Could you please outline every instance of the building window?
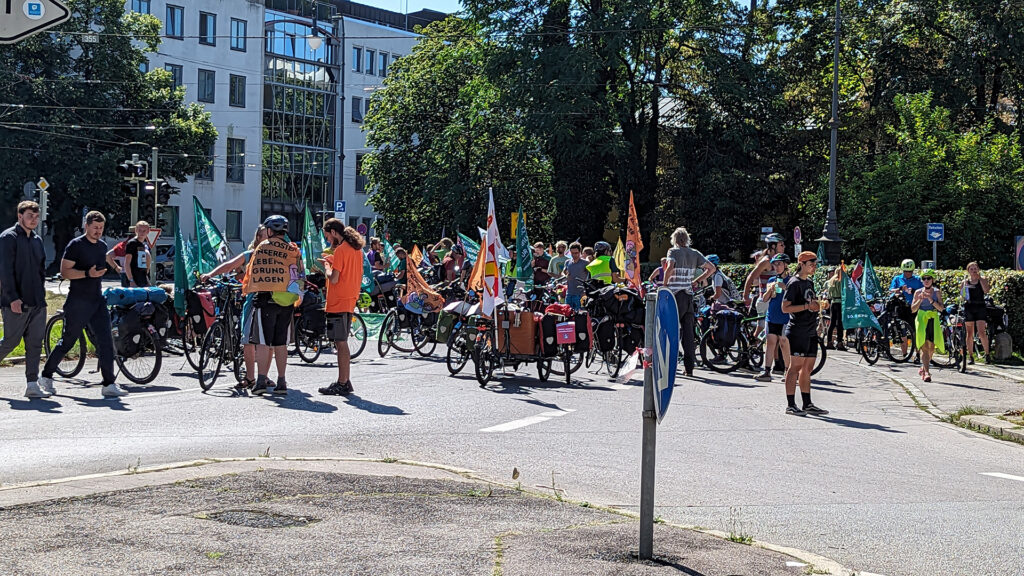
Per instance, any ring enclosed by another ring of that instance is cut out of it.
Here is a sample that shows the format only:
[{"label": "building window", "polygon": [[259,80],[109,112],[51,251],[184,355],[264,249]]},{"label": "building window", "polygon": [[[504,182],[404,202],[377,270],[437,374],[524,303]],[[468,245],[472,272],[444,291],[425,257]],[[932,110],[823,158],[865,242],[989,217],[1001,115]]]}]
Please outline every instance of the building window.
[{"label": "building window", "polygon": [[183,7],[167,4],[166,10],[165,35],[170,38],[183,39],[183,32],[184,26],[183,19],[184,11]]},{"label": "building window", "polygon": [[247,21],[231,18],[231,50],[233,50],[245,52],[247,48]]},{"label": "building window", "polygon": [[145,14],[150,14],[151,4],[150,0],[132,0],[132,11]]},{"label": "building window", "polygon": [[227,174],[226,179],[230,182],[244,182],[245,154],[245,139],[227,138]]},{"label": "building window", "polygon": [[366,52],[365,69],[365,73],[368,74],[373,75],[374,73],[376,54],[374,50],[369,50],[369,48]]},{"label": "building window", "polygon": [[379,56],[379,75],[382,77],[386,77],[388,72],[389,62],[389,54],[381,52]]},{"label": "building window", "polygon": [[199,43],[212,46],[216,44],[216,15],[211,13],[204,12],[200,12],[199,23]]},{"label": "building window", "polygon": [[364,116],[363,114],[364,119],[369,114],[370,110],[371,99],[369,98],[365,98],[364,101]]},{"label": "building window", "polygon": [[181,65],[171,64],[165,64],[165,70],[171,73],[172,79],[172,84],[173,88],[180,88],[183,84],[183,68]]},{"label": "building window", "polygon": [[198,76],[197,99],[200,102],[211,103],[215,103],[215,72],[210,70],[198,69]]},{"label": "building window", "polygon": [[349,217],[348,224],[348,225],[354,228],[358,226],[359,221],[359,217]]},{"label": "building window", "polygon": [[362,60],[362,48],[358,47],[353,47],[352,58],[352,70],[355,72],[361,72]]},{"label": "building window", "polygon": [[241,240],[241,228],[242,212],[234,210],[226,210],[226,231],[227,239],[232,240]]},{"label": "building window", "polygon": [[245,107],[246,95],[246,77],[232,74],[230,76],[229,105],[235,107]]},{"label": "building window", "polygon": [[148,60],[140,63],[139,68],[140,72],[144,74],[148,73],[150,68],[150,66]]},{"label": "building window", "polygon": [[362,173],[362,157],[367,156],[364,154],[355,154],[355,191],[359,194],[367,194],[367,178],[366,174]]},{"label": "building window", "polygon": [[196,174],[195,179],[199,180],[212,181],[214,177],[213,165],[216,151],[215,144],[213,144],[208,151],[208,156],[206,159],[206,166]]},{"label": "building window", "polygon": [[352,97],[351,111],[352,117],[352,122],[358,123],[363,121],[363,99],[359,97]]}]

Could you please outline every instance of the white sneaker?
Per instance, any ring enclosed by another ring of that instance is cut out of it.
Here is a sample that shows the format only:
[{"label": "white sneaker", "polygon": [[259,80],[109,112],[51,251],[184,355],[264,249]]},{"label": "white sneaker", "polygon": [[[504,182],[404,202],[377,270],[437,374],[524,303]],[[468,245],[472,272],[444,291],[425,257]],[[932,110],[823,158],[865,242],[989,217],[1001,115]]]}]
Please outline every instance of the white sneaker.
[{"label": "white sneaker", "polygon": [[28,382],[26,390],[24,396],[30,398],[47,398],[52,395],[40,387],[40,385],[36,382]]},{"label": "white sneaker", "polygon": [[101,390],[102,396],[107,397],[120,397],[128,395],[128,392],[123,389],[116,383],[114,383],[103,386]]},{"label": "white sneaker", "polygon": [[38,384],[41,389],[49,395],[53,395],[56,394],[52,378],[43,376],[40,376],[38,380]]}]

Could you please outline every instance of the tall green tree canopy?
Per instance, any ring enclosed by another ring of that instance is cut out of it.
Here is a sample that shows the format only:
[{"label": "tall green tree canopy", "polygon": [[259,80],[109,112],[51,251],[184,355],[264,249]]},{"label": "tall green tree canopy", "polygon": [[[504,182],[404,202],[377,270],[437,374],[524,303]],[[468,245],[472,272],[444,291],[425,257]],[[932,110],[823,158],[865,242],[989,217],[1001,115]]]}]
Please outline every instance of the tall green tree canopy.
[{"label": "tall green tree canopy", "polygon": [[506,235],[511,227],[509,215],[522,205],[527,215],[531,238],[551,238],[551,164],[522,124],[522,110],[512,107],[501,97],[506,89],[483,73],[493,48],[473,23],[453,17],[427,26],[413,51],[398,61],[381,88],[374,93],[365,123],[368,145],[377,149],[364,158],[364,169],[375,192],[369,200],[395,238],[406,240],[435,240],[444,228],[456,228],[473,236],[477,226],[484,226],[487,209],[487,188],[493,187],[499,224]]},{"label": "tall green tree canopy", "polygon": [[[212,159],[206,156],[217,135],[208,115],[199,105],[183,105],[184,88],[174,88],[170,74],[160,67],[144,74],[139,68],[158,47],[161,23],[153,16],[126,11],[122,0],[68,0],[72,18],[56,28],[11,45],[0,46],[0,166],[0,215],[11,221],[16,202],[23,196],[23,186],[43,175],[51,184],[49,220],[59,252],[80,224],[80,210],[86,206],[112,216],[108,229],[127,230],[129,201],[120,188],[122,181],[114,167],[135,152],[148,159],[151,145],[161,147],[160,178],[180,180],[203,169]],[[89,43],[83,32],[97,33],[99,42]]]}]

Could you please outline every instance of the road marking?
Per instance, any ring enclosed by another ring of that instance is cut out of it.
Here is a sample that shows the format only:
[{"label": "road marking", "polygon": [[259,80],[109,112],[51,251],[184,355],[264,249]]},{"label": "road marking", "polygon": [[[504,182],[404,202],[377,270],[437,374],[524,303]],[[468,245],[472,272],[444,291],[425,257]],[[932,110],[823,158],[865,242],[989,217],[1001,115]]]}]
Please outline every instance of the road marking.
[{"label": "road marking", "polygon": [[609,387],[613,390],[626,390],[634,388],[636,388],[636,386],[624,384],[620,383],[621,384],[615,384]]},{"label": "road marking", "polygon": [[563,416],[576,410],[569,409],[567,410],[558,410],[545,412],[538,415],[528,417],[515,420],[487,428],[480,429],[479,432],[489,433],[490,432],[504,432],[543,422],[553,418]]},{"label": "road marking", "polygon": [[979,474],[998,478],[1017,481],[1024,482],[1024,477],[1007,474],[1001,473],[981,473]]}]

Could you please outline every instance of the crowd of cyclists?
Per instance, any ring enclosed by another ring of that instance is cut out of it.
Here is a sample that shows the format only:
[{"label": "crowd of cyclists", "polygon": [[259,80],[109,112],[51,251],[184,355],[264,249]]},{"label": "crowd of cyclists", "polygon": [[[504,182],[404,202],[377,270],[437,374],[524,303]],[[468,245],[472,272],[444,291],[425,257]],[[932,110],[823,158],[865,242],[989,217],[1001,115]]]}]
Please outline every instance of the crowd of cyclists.
[{"label": "crowd of cyclists", "polygon": [[[145,239],[150,225],[139,221],[133,238],[109,251],[102,240],[105,218],[99,211],[86,214],[83,234],[69,242],[60,261],[61,278],[71,284],[62,310],[48,318],[44,282],[44,256],[38,227],[39,206],[29,200],[18,204],[18,223],[0,234],[0,298],[4,327],[0,359],[25,340],[26,397],[44,398],[55,394],[53,377],[78,374],[91,343],[98,361],[103,397],[119,397],[128,394],[116,381],[115,364],[132,382],[149,383],[158,375],[161,354],[182,354],[196,370],[204,390],[210,388],[224,366],[233,366],[236,395],[288,394],[288,354],[298,351],[304,360],[315,361],[322,351],[333,350],[338,369],[336,378],[318,389],[322,395],[352,394],[351,358],[361,353],[368,337],[366,314],[384,315],[377,337],[380,356],[392,349],[429,355],[441,344],[453,376],[472,360],[480,386],[486,385],[497,368],[535,363],[541,379],[562,374],[568,383],[579,366],[597,362],[616,377],[643,346],[643,293],[661,287],[671,290],[679,307],[682,374],[692,376],[697,366],[720,373],[747,368],[758,382],[771,382],[774,373],[783,375],[787,415],[823,415],[829,412],[811,402],[811,376],[823,367],[828,350],[857,352],[873,363],[883,353],[894,361],[917,361],[922,380],[931,381],[933,364],[968,369],[978,351],[990,363],[991,286],[976,263],[970,263],[959,289],[960,303],[947,306],[933,269],[916,273],[915,262],[904,260],[886,295],[871,303],[882,329],[844,330],[840,275],[821,281],[817,254],[804,251],[791,258],[780,235],[769,234],[741,288],[721,269],[719,256],[696,251],[685,227],[672,232],[672,245],[642,286],[629,286],[608,242],[533,244],[531,282],[513,276],[506,280],[506,302],[491,319],[480,316],[472,262],[463,242],[444,238],[421,252],[394,245],[390,255],[379,238],[368,239],[336,219],[327,219],[321,228],[328,247],[320,257],[321,271],[307,275],[299,247],[286,236],[290,224],[284,216],[270,216],[255,232],[249,248],[201,276],[195,288],[171,298],[168,289],[147,287],[152,259]],[[100,284],[108,268],[120,274],[123,287],[140,297],[112,303]],[[537,334],[531,345],[515,343],[524,318]],[[372,270],[371,288],[367,290],[366,265]],[[444,305],[426,306],[431,296]],[[38,367],[45,348],[46,363]]]}]

